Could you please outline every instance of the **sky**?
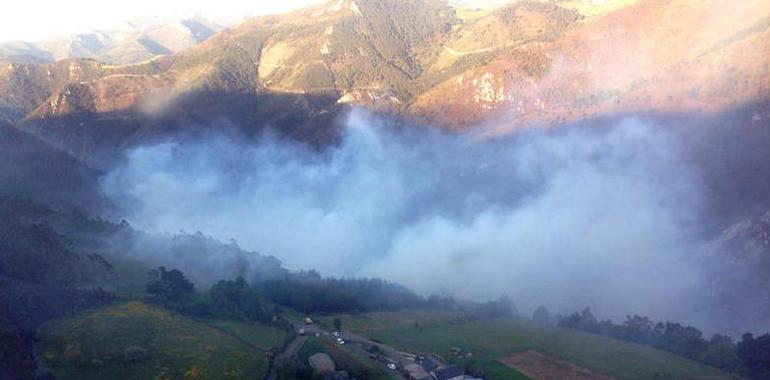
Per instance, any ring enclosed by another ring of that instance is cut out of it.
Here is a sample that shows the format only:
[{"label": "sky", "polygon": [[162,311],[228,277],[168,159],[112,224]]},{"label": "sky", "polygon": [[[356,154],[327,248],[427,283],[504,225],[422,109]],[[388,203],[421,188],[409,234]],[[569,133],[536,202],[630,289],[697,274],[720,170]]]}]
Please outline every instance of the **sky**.
[{"label": "sky", "polygon": [[0,14],[0,41],[10,41],[14,40],[35,41],[48,39],[100,29],[110,29],[125,26],[127,21],[136,22],[159,22],[198,15],[210,20],[223,23],[231,23],[244,17],[284,12],[321,2],[321,0],[283,0],[279,1],[267,0],[151,0],[112,1],[75,0],[25,0],[10,2]]}]

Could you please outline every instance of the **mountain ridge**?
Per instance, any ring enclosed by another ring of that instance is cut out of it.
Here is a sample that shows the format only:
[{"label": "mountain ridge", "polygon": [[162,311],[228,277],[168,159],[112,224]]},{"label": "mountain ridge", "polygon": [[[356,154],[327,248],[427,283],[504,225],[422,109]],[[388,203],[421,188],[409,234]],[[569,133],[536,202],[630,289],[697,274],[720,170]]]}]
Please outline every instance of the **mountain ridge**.
[{"label": "mountain ridge", "polygon": [[466,130],[484,124],[491,134],[508,133],[528,124],[550,126],[621,113],[682,113],[711,114],[742,105],[770,99],[770,10],[757,0],[726,8],[727,1],[651,0],[618,2],[522,1],[487,10],[468,10],[437,0],[336,0],[284,14],[257,17],[214,35],[199,45],[175,54],[132,65],[108,65],[92,60],[71,60],[45,64],[10,63],[0,69],[0,117],[87,162],[99,161],[99,151],[121,148],[140,131],[164,130],[163,125],[204,124],[226,119],[249,135],[270,127],[282,134],[313,141],[333,141],[335,115],[350,107],[361,106],[441,128]]},{"label": "mountain ridge", "polygon": [[127,23],[127,27],[100,30],[34,42],[24,41],[11,41],[0,43],[0,57],[11,63],[49,63],[69,59],[89,58],[112,64],[135,64],[165,55],[178,53],[204,41],[217,32],[221,31],[224,27],[200,17],[192,17],[172,21],[147,24],[133,24]]}]

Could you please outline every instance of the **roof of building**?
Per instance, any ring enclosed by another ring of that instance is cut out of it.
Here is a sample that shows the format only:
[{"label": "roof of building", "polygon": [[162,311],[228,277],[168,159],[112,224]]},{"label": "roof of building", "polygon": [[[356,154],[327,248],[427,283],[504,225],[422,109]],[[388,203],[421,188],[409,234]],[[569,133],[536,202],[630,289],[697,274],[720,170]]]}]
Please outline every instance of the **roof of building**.
[{"label": "roof of building", "polygon": [[403,367],[408,373],[410,378],[415,380],[432,379],[428,372],[419,365],[415,363],[410,363]]},{"label": "roof of building", "polygon": [[454,378],[462,375],[462,371],[459,367],[455,366],[448,366],[435,369],[433,372],[437,380],[446,380]]},{"label": "roof of building", "polygon": [[439,364],[436,360],[430,357],[425,357],[422,362],[422,367],[428,372],[430,372],[437,368]]}]

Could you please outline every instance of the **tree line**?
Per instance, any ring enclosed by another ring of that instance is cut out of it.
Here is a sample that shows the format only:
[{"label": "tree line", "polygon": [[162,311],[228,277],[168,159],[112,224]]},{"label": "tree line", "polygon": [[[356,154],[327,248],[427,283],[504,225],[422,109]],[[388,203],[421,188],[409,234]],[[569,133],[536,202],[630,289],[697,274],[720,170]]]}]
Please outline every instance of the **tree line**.
[{"label": "tree line", "polygon": [[323,278],[316,271],[305,271],[288,274],[282,279],[262,281],[250,284],[242,277],[231,280],[221,280],[205,291],[197,291],[194,284],[180,270],[161,267],[150,272],[151,279],[146,286],[146,290],[152,302],[173,310],[187,314],[210,317],[251,321],[270,322],[279,314],[281,307],[287,307],[307,314],[318,313],[366,312],[426,307],[430,303],[403,286],[378,279],[345,279]]},{"label": "tree line", "polygon": [[556,321],[560,326],[579,330],[654,347],[663,350],[712,366],[753,379],[770,379],[770,333],[756,337],[750,333],[746,333],[737,342],[727,335],[715,334],[708,338],[697,328],[672,321],[656,322],[646,316],[630,315],[621,323],[617,324],[610,320],[598,320],[588,308],[564,317],[551,317],[542,306],[533,315],[533,320],[543,322]]},{"label": "tree line", "polygon": [[145,288],[154,303],[179,312],[200,316],[248,321],[275,322],[284,307],[308,314],[341,313],[358,313],[422,308],[469,311],[481,317],[496,318],[510,317],[518,313],[512,300],[505,295],[496,300],[480,303],[460,303],[450,297],[431,296],[427,298],[419,296],[406,287],[380,279],[359,278],[353,279],[324,278],[316,271],[304,271],[286,274],[283,278],[249,283],[243,277],[220,281],[207,290],[197,291],[194,284],[179,270],[162,267],[150,272],[151,279]]}]

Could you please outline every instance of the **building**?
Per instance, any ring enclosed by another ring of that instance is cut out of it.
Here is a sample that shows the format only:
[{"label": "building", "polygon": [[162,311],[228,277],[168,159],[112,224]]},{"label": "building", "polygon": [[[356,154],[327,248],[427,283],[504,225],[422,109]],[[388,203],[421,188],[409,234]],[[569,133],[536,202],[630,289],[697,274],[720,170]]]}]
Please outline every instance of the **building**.
[{"label": "building", "polygon": [[421,364],[424,370],[429,373],[433,371],[437,368],[439,367],[439,362],[436,358],[431,355],[425,356],[422,360]]},{"label": "building", "polygon": [[423,367],[416,363],[411,363],[404,366],[404,370],[408,376],[409,379],[414,380],[433,380],[432,376],[426,371]]},{"label": "building", "polygon": [[455,366],[444,366],[437,368],[433,371],[433,375],[436,380],[445,380],[462,379],[463,377],[463,371],[459,367]]}]

